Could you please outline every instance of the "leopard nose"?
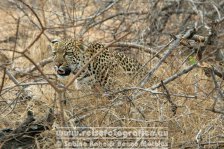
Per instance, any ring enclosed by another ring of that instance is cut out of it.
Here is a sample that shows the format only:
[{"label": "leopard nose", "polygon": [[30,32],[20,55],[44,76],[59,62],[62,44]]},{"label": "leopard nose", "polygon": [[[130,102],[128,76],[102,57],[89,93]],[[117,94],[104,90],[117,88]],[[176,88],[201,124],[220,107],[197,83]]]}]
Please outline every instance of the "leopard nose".
[{"label": "leopard nose", "polygon": [[57,62],[56,64],[55,62],[55,67],[59,67],[58,68],[63,65],[63,63]]},{"label": "leopard nose", "polygon": [[60,68],[61,65],[62,67],[62,63],[55,63],[55,66],[54,67],[57,72]]}]

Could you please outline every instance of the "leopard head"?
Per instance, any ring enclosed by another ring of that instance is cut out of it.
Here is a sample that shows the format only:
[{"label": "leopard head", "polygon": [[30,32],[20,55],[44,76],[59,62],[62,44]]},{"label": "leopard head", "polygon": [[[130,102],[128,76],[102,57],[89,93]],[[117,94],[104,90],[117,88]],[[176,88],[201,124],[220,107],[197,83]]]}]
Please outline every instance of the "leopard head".
[{"label": "leopard head", "polygon": [[53,40],[52,43],[51,47],[53,55],[53,59],[56,71],[59,76],[66,76],[70,75],[71,72],[76,73],[79,69],[81,66],[81,59],[84,47],[83,49],[83,45],[81,40],[68,39],[70,40],[63,40],[61,41],[57,40]]}]

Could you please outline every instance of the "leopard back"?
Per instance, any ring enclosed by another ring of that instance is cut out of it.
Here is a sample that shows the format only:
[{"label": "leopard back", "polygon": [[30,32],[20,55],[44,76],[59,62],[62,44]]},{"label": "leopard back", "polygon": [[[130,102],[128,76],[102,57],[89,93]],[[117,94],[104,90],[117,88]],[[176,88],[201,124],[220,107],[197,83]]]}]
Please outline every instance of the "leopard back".
[{"label": "leopard back", "polygon": [[81,74],[76,80],[75,85],[76,83],[76,88],[80,89],[88,86],[92,87],[96,85],[102,86],[104,90],[110,90],[118,87],[122,85],[122,78],[127,78],[131,75],[136,74],[136,72],[141,71],[141,75],[146,69],[142,69],[142,65],[136,60],[132,58],[128,57],[124,54],[112,51],[104,46],[103,44],[97,43],[87,43],[81,40],[67,39],[69,40],[57,41],[52,41],[52,50],[56,73],[61,76],[67,76],[71,73],[75,73],[86,64],[92,56],[96,54],[99,50],[104,49],[88,66],[86,70],[84,70]]}]

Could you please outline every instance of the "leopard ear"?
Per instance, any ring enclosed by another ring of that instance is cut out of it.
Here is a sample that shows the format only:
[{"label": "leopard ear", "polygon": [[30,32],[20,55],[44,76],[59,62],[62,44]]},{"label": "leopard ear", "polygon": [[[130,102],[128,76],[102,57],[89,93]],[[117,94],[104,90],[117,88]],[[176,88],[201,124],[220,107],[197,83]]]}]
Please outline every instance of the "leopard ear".
[{"label": "leopard ear", "polygon": [[54,39],[50,42],[53,44],[60,42],[60,40],[58,39]]},{"label": "leopard ear", "polygon": [[75,39],[75,40],[77,44],[78,45],[82,45],[83,43],[83,38],[77,38],[79,39]]},{"label": "leopard ear", "polygon": [[85,52],[86,46],[85,47],[85,43],[83,39],[84,38],[78,38],[80,39],[75,39],[75,44],[77,49],[78,47],[79,51],[84,52]]}]

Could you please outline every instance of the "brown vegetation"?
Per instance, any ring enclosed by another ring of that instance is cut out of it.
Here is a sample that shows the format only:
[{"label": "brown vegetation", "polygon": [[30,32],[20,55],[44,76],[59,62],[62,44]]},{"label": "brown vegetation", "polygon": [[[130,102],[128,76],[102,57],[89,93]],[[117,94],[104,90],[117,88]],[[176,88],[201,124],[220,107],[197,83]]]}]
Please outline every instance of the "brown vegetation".
[{"label": "brown vegetation", "polygon": [[[22,125],[28,111],[33,111],[34,115],[38,120],[45,116],[49,109],[53,109],[54,117],[54,124],[49,126],[48,130],[36,135],[34,143],[35,148],[55,148],[55,128],[60,127],[147,127],[168,127],[169,135],[169,148],[224,148],[224,96],[223,87],[224,37],[224,0],[185,0],[148,0],[107,0],[103,1],[97,0],[42,0],[38,1],[32,0],[5,0],[0,2],[0,28],[1,32],[0,45],[0,129],[11,128],[15,129]],[[88,41],[98,41],[116,50],[136,58],[149,68],[148,74],[137,83],[129,84],[130,87],[120,91],[115,98],[111,100],[91,90],[77,91],[73,83],[78,74],[63,79],[57,78],[54,71],[51,56],[51,52],[48,47],[51,40],[57,38],[82,38]],[[8,141],[1,137],[0,131],[0,149]],[[127,95],[119,93],[128,91]],[[159,80],[151,80],[156,76]]]}]

